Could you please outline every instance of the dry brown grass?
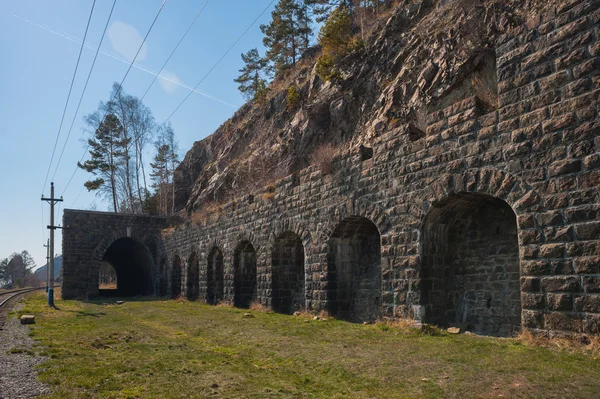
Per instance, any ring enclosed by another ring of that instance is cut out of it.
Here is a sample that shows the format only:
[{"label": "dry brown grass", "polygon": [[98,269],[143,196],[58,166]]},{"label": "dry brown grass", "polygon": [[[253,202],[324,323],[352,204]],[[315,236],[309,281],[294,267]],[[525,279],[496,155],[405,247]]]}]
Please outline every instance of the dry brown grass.
[{"label": "dry brown grass", "polygon": [[232,303],[229,301],[228,301],[222,300],[224,301],[220,301],[214,306],[218,307],[223,308],[234,308],[233,303]]},{"label": "dry brown grass", "polygon": [[338,154],[338,150],[333,144],[329,143],[322,145],[316,149],[310,157],[311,164],[316,165],[323,175],[329,174],[333,172],[333,161]]},{"label": "dry brown grass", "polygon": [[412,327],[414,325],[414,321],[409,319],[380,319],[375,322],[375,325],[381,329],[390,329],[399,330],[404,332],[408,332]]},{"label": "dry brown grass", "polygon": [[588,352],[596,355],[600,355],[600,336],[587,334],[579,334],[571,336],[557,337],[549,337],[537,334],[529,330],[524,329],[516,338],[517,340],[521,341],[530,346],[539,346],[547,348],[564,350],[570,352]]},{"label": "dry brown grass", "polygon": [[334,319],[334,317],[326,310],[321,310],[318,315],[320,317],[318,318],[327,319]]},{"label": "dry brown grass", "polygon": [[117,284],[115,283],[102,283],[104,284],[99,284],[99,289],[103,289],[107,290],[112,289],[117,289]]},{"label": "dry brown grass", "polygon": [[218,219],[222,216],[223,210],[220,204],[218,204],[211,202],[206,202],[202,208],[195,212],[193,212],[190,218],[192,222],[197,225],[200,225],[208,222],[208,220],[211,216],[216,215]]},{"label": "dry brown grass", "polygon": [[272,309],[264,305],[258,301],[252,301],[250,304],[249,309],[253,311],[260,312],[272,312]]}]

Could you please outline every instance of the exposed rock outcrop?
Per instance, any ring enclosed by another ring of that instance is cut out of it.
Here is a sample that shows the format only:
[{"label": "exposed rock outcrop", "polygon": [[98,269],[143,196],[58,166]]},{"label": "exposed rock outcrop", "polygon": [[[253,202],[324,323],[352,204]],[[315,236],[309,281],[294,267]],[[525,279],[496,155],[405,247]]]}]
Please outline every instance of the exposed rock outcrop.
[{"label": "exposed rock outcrop", "polygon": [[[497,107],[497,86],[495,48],[496,37],[540,11],[549,2],[541,0],[520,0],[483,2],[472,0],[436,1],[431,0],[411,1],[407,0],[382,14],[362,47],[346,57],[339,67],[339,79],[324,83],[317,75],[314,67],[319,51],[313,48],[301,59],[296,76],[280,76],[270,85],[271,93],[267,104],[247,103],[211,136],[195,143],[176,172],[176,208],[182,211],[192,212],[211,202],[224,202],[244,192],[249,192],[308,165],[312,153],[326,142],[342,147],[356,147],[369,144],[374,138],[402,124],[409,123],[415,129],[407,129],[408,135],[425,129],[427,114],[475,94],[482,100],[482,107],[493,109]],[[300,108],[290,111],[286,103],[287,88],[294,83],[302,99]]]}]

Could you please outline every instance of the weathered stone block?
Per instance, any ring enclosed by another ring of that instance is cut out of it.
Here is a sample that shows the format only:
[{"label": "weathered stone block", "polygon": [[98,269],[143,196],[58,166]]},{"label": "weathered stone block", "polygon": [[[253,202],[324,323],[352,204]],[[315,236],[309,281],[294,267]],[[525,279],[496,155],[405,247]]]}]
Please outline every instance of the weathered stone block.
[{"label": "weathered stone block", "polygon": [[564,115],[547,120],[543,122],[542,126],[545,133],[549,133],[558,130],[568,127],[572,126],[576,121],[575,113],[569,113]]},{"label": "weathered stone block", "polygon": [[544,294],[538,293],[531,293],[523,292],[521,295],[521,300],[522,308],[525,309],[531,310],[544,309],[545,303]]},{"label": "weathered stone block", "polygon": [[600,295],[585,295],[575,299],[575,309],[579,312],[600,313]]},{"label": "weathered stone block", "polygon": [[521,263],[522,274],[526,276],[541,276],[550,274],[550,262],[543,260],[522,260]]},{"label": "weathered stone block", "polygon": [[583,284],[583,288],[585,292],[595,293],[596,292],[600,292],[600,276],[584,276],[582,280]]},{"label": "weathered stone block", "polygon": [[538,329],[544,329],[544,315],[542,311],[536,310],[522,310],[522,323],[525,328]]},{"label": "weathered stone block", "polygon": [[581,240],[591,240],[600,238],[600,222],[591,222],[589,223],[581,224],[575,226],[575,233],[577,238]]},{"label": "weathered stone block", "polygon": [[574,269],[575,273],[582,274],[591,274],[600,273],[600,256],[591,256],[589,257],[579,257],[574,259]]},{"label": "weathered stone block", "polygon": [[548,168],[548,174],[550,177],[554,177],[567,174],[579,172],[581,169],[581,164],[582,166],[581,160],[560,160],[552,163]]},{"label": "weathered stone block", "polygon": [[540,257],[545,258],[559,258],[563,256],[564,254],[564,244],[545,244],[547,245],[542,245],[540,248]]},{"label": "weathered stone block", "polygon": [[541,279],[542,287],[544,291],[549,292],[578,292],[580,288],[579,278],[571,276],[558,276],[554,277],[546,277]]},{"label": "weathered stone block", "polygon": [[544,324],[546,328],[552,330],[561,331],[580,332],[582,327],[581,326],[581,316],[576,313],[572,313],[552,312],[544,315]]},{"label": "weathered stone block", "polygon": [[541,227],[550,226],[557,226],[563,224],[563,219],[562,215],[558,212],[548,212],[544,213],[540,213],[536,215],[536,220],[537,224]]},{"label": "weathered stone block", "polygon": [[573,311],[573,299],[572,294],[552,293],[547,293],[546,296],[546,302],[548,306],[549,310],[558,311]]},{"label": "weathered stone block", "polygon": [[539,292],[541,287],[540,279],[536,277],[524,277],[526,276],[520,278],[521,290],[523,292]]}]

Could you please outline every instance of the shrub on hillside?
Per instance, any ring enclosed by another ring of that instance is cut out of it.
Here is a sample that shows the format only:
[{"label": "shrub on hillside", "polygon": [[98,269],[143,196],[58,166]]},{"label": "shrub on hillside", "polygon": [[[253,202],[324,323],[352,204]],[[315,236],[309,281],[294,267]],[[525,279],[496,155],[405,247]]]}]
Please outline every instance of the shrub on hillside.
[{"label": "shrub on hillside", "polygon": [[316,149],[310,157],[311,164],[316,165],[319,169],[323,175],[331,174],[333,170],[333,161],[338,152],[338,150],[333,144],[329,143],[330,144],[325,144]]},{"label": "shrub on hillside", "polygon": [[300,103],[300,93],[299,93],[294,85],[293,85],[289,87],[287,95],[287,108],[290,110],[295,110],[299,107]]}]

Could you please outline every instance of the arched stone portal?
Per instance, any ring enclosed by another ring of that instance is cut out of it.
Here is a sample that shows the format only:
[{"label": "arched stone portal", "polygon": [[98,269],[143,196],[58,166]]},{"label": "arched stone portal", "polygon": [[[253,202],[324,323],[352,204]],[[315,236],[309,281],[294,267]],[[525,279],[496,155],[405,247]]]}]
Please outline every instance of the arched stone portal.
[{"label": "arched stone portal", "polygon": [[168,278],[167,269],[167,260],[166,258],[162,258],[160,262],[159,270],[158,283],[158,294],[159,296],[163,296],[167,295]]},{"label": "arched stone portal", "polygon": [[153,291],[152,272],[154,264],[151,254],[145,246],[132,238],[121,238],[114,241],[108,248],[103,256],[101,264],[108,264],[114,268],[117,280],[117,285],[116,289],[108,290],[100,289],[98,294],[103,295],[134,296],[135,295],[152,295]]},{"label": "arched stone portal", "polygon": [[363,217],[352,216],[343,220],[335,229],[328,241],[327,274],[328,284],[327,295],[328,309],[334,316],[351,321],[371,321],[377,319],[381,311],[381,259],[380,234],[375,224]]},{"label": "arched stone portal", "polygon": [[304,249],[302,241],[294,232],[285,232],[276,238],[272,252],[272,307],[277,312],[290,314],[294,312],[305,308],[304,277]]},{"label": "arched stone portal", "polygon": [[198,257],[194,251],[189,257],[187,265],[186,296],[188,300],[194,300],[198,299],[199,295],[199,262]]},{"label": "arched stone portal", "polygon": [[423,264],[421,271],[422,303],[425,307],[425,321],[445,326],[456,325],[475,332],[492,335],[507,336],[519,330],[521,322],[519,255],[516,216],[510,206],[504,201],[489,195],[477,193],[459,193],[442,200],[429,211],[424,221],[422,250]]},{"label": "arched stone portal", "polygon": [[234,306],[242,308],[248,308],[255,296],[257,277],[257,258],[254,246],[248,241],[242,241],[236,248],[234,254]]},{"label": "arched stone portal", "polygon": [[207,273],[207,303],[215,305],[224,298],[224,273],[223,252],[217,247],[213,247],[208,256]]},{"label": "arched stone portal", "polygon": [[178,298],[181,294],[181,279],[182,275],[181,264],[181,259],[179,256],[175,255],[172,266],[171,275],[171,294],[173,298]]}]

